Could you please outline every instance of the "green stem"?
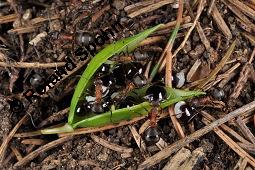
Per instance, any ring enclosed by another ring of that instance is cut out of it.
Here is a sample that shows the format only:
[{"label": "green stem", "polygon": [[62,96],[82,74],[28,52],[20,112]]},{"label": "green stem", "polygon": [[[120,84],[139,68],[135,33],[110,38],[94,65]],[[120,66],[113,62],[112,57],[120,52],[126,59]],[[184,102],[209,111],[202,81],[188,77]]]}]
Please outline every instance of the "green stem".
[{"label": "green stem", "polygon": [[53,134],[62,133],[73,132],[74,130],[72,126],[67,123],[63,126],[54,128],[46,129],[41,130],[41,133],[44,134]]}]

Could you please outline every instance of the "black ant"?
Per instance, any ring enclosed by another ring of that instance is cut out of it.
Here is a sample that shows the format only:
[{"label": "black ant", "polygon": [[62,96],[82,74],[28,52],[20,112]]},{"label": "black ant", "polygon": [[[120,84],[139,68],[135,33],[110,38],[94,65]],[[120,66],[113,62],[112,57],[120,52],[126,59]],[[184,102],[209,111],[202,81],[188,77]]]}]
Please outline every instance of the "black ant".
[{"label": "black ant", "polygon": [[[115,78],[115,85],[117,89],[121,89],[119,93],[116,95],[112,95],[112,100],[116,102],[114,103],[117,103],[125,98],[129,92],[136,88],[142,87],[147,84],[147,82],[146,78],[142,75],[143,71],[143,67],[141,64],[137,63],[130,63],[128,64],[124,64],[118,65],[116,69],[113,70],[113,75]],[[125,86],[125,87],[123,90],[122,87]]]},{"label": "black ant", "polygon": [[153,144],[158,142],[160,138],[159,132],[158,132],[156,119],[159,114],[160,108],[160,102],[166,99],[166,91],[164,88],[164,87],[157,85],[152,85],[147,89],[145,98],[151,103],[152,107],[152,108],[149,114],[150,124],[148,128],[145,132],[145,141],[150,144]]}]

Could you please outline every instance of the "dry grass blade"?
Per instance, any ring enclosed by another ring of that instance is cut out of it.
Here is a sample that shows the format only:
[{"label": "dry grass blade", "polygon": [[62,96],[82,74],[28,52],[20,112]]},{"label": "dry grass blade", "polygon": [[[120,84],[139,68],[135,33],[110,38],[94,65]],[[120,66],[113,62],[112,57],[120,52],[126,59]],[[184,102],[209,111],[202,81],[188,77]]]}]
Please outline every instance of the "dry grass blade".
[{"label": "dry grass blade", "polygon": [[32,160],[42,153],[47,151],[59,145],[72,139],[73,137],[71,136],[66,137],[60,138],[47,144],[40,147],[26,156],[16,163],[14,164],[14,168],[18,168],[17,167],[23,166],[28,163],[28,162]]},{"label": "dry grass blade", "polygon": [[11,15],[1,16],[0,17],[0,25],[6,23],[10,22],[14,22],[17,18],[17,15],[15,14],[9,14]]},{"label": "dry grass blade", "polygon": [[197,10],[197,14],[194,21],[192,26],[188,31],[183,41],[179,47],[174,51],[173,57],[175,57],[180,50],[184,47],[191,33],[195,27],[197,23],[204,8],[205,2],[204,0],[200,0],[200,2]]},{"label": "dry grass blade", "polygon": [[255,46],[255,36],[253,36],[253,35],[248,33],[242,32],[242,35],[247,38],[250,42],[251,44]]},{"label": "dry grass blade", "polygon": [[255,19],[254,15],[255,17],[255,11],[243,3],[238,0],[228,0],[230,4],[231,3],[233,4],[238,8],[244,13],[248,16],[252,18],[254,21]]},{"label": "dry grass blade", "polygon": [[[175,37],[174,32],[173,32],[167,45],[164,51],[166,51],[166,57],[165,55],[166,61],[165,79],[165,84],[166,86],[171,88],[172,86],[172,56],[173,58],[171,51],[174,43]],[[184,138],[185,136],[184,132],[174,113],[173,105],[168,108],[168,110],[170,117],[175,129],[177,132],[180,138]],[[183,1],[181,0],[179,0],[179,7],[177,17],[176,28],[177,30],[180,26],[181,21],[183,13]],[[177,32],[176,33],[177,35]]]},{"label": "dry grass blade", "polygon": [[137,131],[135,127],[130,125],[129,128],[133,136],[135,141],[136,141],[136,143],[140,150],[144,158],[145,158],[149,156],[147,152],[145,143],[142,138]]},{"label": "dry grass blade", "polygon": [[170,155],[191,142],[192,142],[202,136],[211,131],[215,128],[238,116],[240,116],[248,112],[255,110],[255,101],[252,102],[237,109],[231,112],[222,118],[219,119],[206,126],[205,127],[182,139],[167,147],[163,150],[159,152],[151,157],[147,159],[141,164],[139,165],[139,169],[145,169],[150,167],[154,165],[164,159],[170,156]]},{"label": "dry grass blade", "polygon": [[107,148],[118,152],[125,153],[132,153],[133,151],[133,149],[131,148],[129,148],[117,145],[118,144],[111,143],[93,134],[91,134],[90,137],[97,143]]},{"label": "dry grass blade", "polygon": [[42,145],[46,144],[46,141],[42,139],[25,139],[21,141],[22,144],[33,145]]},{"label": "dry grass blade", "polygon": [[24,62],[18,62],[12,63],[0,62],[0,67],[7,67],[22,68],[40,68],[42,69],[53,68],[65,66],[66,63],[64,62],[48,63],[42,63],[36,62],[32,63]]},{"label": "dry grass blade", "polygon": [[253,143],[254,145],[255,143],[255,138],[251,131],[250,130],[246,125],[243,120],[239,117],[236,119],[236,124],[239,128],[242,133],[246,138],[247,139]]},{"label": "dry grass blade", "polygon": [[232,4],[227,2],[227,0],[221,0],[235,15],[245,23],[246,23],[247,26],[253,28],[251,29],[255,30],[255,26],[242,12],[236,7]]},{"label": "dry grass blade", "polygon": [[16,157],[19,162],[22,158],[22,155],[21,154],[16,147],[12,146],[10,146],[10,147],[12,151]]},{"label": "dry grass blade", "polygon": [[[208,77],[204,79],[200,82],[199,83],[198,88],[202,88],[208,83],[212,80],[214,79],[217,74],[222,68],[225,64],[232,54],[234,50],[236,43],[236,39],[232,44],[228,50],[225,55],[220,62],[216,67],[209,75]],[[198,81],[200,81],[199,79]]]},{"label": "dry grass blade", "polygon": [[185,160],[191,157],[191,153],[190,150],[186,149],[187,148],[183,148],[177,152],[169,161],[165,166],[163,169],[164,170],[178,169]]},{"label": "dry grass blade", "polygon": [[240,73],[240,75],[238,80],[231,95],[230,94],[230,98],[237,99],[241,93],[251,73],[252,69],[252,62],[254,58],[255,54],[255,49],[254,49],[248,62],[248,63],[245,64],[242,69]]},{"label": "dry grass blade", "polygon": [[212,9],[212,16],[218,27],[226,37],[228,39],[232,39],[232,35],[230,30],[222,17],[215,4],[214,7]]},{"label": "dry grass blade", "polygon": [[138,10],[127,15],[131,18],[133,18],[144,13],[147,13],[155,10],[163,6],[174,2],[174,0],[162,0],[164,1],[160,1],[145,7]]}]

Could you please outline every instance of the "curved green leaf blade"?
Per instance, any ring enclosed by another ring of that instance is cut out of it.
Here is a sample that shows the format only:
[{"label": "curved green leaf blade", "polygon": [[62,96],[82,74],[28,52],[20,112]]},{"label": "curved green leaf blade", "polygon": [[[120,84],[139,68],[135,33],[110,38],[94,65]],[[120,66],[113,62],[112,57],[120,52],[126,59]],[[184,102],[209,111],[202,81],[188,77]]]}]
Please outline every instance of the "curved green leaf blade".
[{"label": "curved green leaf blade", "polygon": [[[95,116],[88,118],[74,124],[72,128],[83,127],[98,127],[103,126],[109,124],[118,123],[123,120],[130,120],[136,117],[147,115],[151,108],[151,104],[148,102],[143,102],[143,103],[127,108],[119,109],[111,112],[111,111]],[[177,102],[197,96],[205,94],[204,92],[196,91],[186,91],[177,89],[167,88],[166,88],[168,96],[166,100],[160,103],[160,107],[163,109]]]},{"label": "curved green leaf blade", "polygon": [[68,124],[72,125],[74,122],[75,114],[76,108],[77,110],[77,105],[87,87],[88,84],[91,79],[100,66],[108,59],[112,56],[121,52],[129,52],[135,49],[142,40],[143,40],[149,35],[161,26],[163,25],[161,24],[146,30],[132,37],[127,38],[123,40],[120,40],[114,43],[109,45],[102,50],[97,54],[95,56],[90,62],[85,70],[82,75],[82,76],[77,85],[73,96],[71,102],[70,110],[68,120]]}]

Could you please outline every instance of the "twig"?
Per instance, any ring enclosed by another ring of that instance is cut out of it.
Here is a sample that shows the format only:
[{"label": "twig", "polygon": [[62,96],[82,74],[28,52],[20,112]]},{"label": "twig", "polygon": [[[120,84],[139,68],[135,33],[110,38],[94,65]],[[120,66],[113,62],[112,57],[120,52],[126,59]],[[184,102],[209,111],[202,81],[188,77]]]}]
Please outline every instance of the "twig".
[{"label": "twig", "polygon": [[43,120],[38,126],[38,128],[40,128],[50,123],[51,123],[60,117],[62,117],[68,113],[69,109],[70,108],[65,108],[67,109],[64,109],[56,113],[52,113],[54,114],[49,117]]},{"label": "twig", "polygon": [[[173,32],[167,45],[166,44],[166,49],[163,51],[166,51],[166,57],[165,55],[166,61],[165,80],[165,82],[166,87],[172,87],[172,54],[171,52],[174,42],[177,32]],[[184,132],[174,113],[173,105],[168,108],[168,110],[170,117],[175,129],[177,132],[180,138],[184,138],[185,136]],[[181,0],[179,0],[179,7],[177,16],[176,25],[175,29],[178,31],[181,22],[183,11],[183,1]]]},{"label": "twig", "polygon": [[21,167],[19,166],[24,166],[26,164],[30,161],[32,160],[42,153],[47,151],[59,145],[72,139],[74,137],[72,136],[68,136],[66,137],[60,138],[47,144],[40,147],[26,156],[16,163],[14,164],[14,168]]},{"label": "twig", "polygon": [[23,68],[38,68],[45,69],[49,68],[60,67],[65,66],[66,63],[64,62],[48,63],[42,63],[36,62],[32,63],[26,62],[18,62],[12,63],[0,62],[0,67],[8,67]]},{"label": "twig", "polygon": [[207,11],[207,14],[210,15],[215,2],[215,0],[211,0],[209,7]]},{"label": "twig", "polygon": [[215,4],[214,7],[212,9],[212,16],[218,27],[226,37],[228,39],[232,39],[232,35],[230,30],[222,17]]},{"label": "twig", "polygon": [[255,19],[254,15],[255,17],[255,11],[243,3],[238,0],[229,0],[228,2],[233,4],[238,8],[244,13],[248,16],[252,18],[254,21]]},{"label": "twig", "polygon": [[249,77],[249,75],[251,71],[251,66],[252,68],[251,64],[254,58],[255,54],[255,47],[252,53],[248,63],[246,63],[244,67],[243,67],[238,80],[231,95],[230,94],[230,98],[237,99],[239,96],[241,92]]},{"label": "twig", "polygon": [[[177,54],[185,45],[191,33],[195,27],[202,12],[204,8],[205,2],[204,0],[200,0],[199,6],[198,8],[196,17],[191,27],[188,31],[187,34],[186,34],[184,39],[181,44],[174,52],[172,56],[174,58]],[[166,60],[164,59],[163,61],[159,60],[161,63],[162,61],[159,71],[160,71],[164,68],[166,64]]]},{"label": "twig", "polygon": [[187,148],[183,148],[177,152],[169,161],[165,166],[163,169],[164,170],[178,169],[184,161],[191,157],[191,153],[190,150],[186,149]]},{"label": "twig", "polygon": [[[202,82],[199,83],[198,88],[202,88],[209,82],[214,79],[217,74],[225,64],[228,59],[229,59],[232,54],[232,53],[234,50],[236,43],[236,39],[232,44],[228,50],[225,55],[220,62],[213,71],[209,74],[207,78],[203,79]],[[200,81],[199,79],[197,82]],[[194,83],[195,85],[195,82]]]},{"label": "twig", "polygon": [[174,2],[174,0],[164,0],[160,1],[145,7],[137,10],[138,11],[133,12],[127,15],[131,18],[133,18],[144,13],[147,13],[155,10],[163,6]]},{"label": "twig", "polygon": [[12,151],[16,157],[19,162],[22,158],[22,155],[21,154],[16,147],[12,146],[10,146],[10,147]]},{"label": "twig", "polygon": [[22,144],[33,145],[42,145],[46,144],[46,141],[41,139],[25,139],[21,141]]},{"label": "twig", "polygon": [[255,26],[242,12],[236,7],[232,3],[228,3],[228,1],[226,0],[221,0],[236,16],[240,19],[249,27],[250,27],[254,30],[255,30]]},{"label": "twig", "polygon": [[215,128],[214,131],[222,140],[226,142],[230,148],[234,150],[239,156],[243,158],[247,158],[247,160],[251,165],[255,167],[255,159],[251,156],[245,151],[235,142],[229,137],[221,130],[219,128]]},{"label": "twig", "polygon": [[8,144],[16,132],[23,123],[27,121],[29,117],[28,114],[25,114],[22,118],[15,126],[5,139],[4,139],[2,144],[0,148],[0,164],[2,164],[5,156],[5,154]]},{"label": "twig", "polygon": [[97,143],[107,148],[118,152],[125,153],[132,153],[133,151],[133,149],[131,148],[129,148],[117,145],[118,144],[111,143],[93,134],[91,134],[90,137]]},{"label": "twig", "polygon": [[[245,139],[229,127],[227,125],[223,124],[220,126],[224,131],[225,131],[230,134],[238,140],[243,143],[250,144],[250,142]],[[204,111],[201,111],[201,113],[206,119],[211,121],[215,121],[216,119],[208,113]]]},{"label": "twig", "polygon": [[183,41],[179,47],[177,48],[173,54],[173,57],[175,57],[180,50],[185,46],[186,42],[188,39],[191,33],[196,25],[201,14],[204,8],[205,2],[204,0],[200,0],[199,6],[198,7],[197,14],[194,21],[192,26],[188,31]]},{"label": "twig", "polygon": [[236,124],[239,128],[242,133],[246,138],[247,139],[253,143],[254,145],[255,143],[255,138],[251,131],[249,129],[240,117],[239,116],[236,120]]},{"label": "twig", "polygon": [[145,143],[142,138],[137,131],[135,127],[130,125],[129,128],[133,136],[135,141],[136,141],[136,143],[140,150],[144,158],[145,158],[149,156],[146,150],[146,146]]},{"label": "twig", "polygon": [[15,14],[9,14],[11,15],[1,16],[0,17],[0,25],[6,23],[13,22],[17,19],[17,15]]},{"label": "twig", "polygon": [[239,108],[234,111],[231,112],[222,118],[215,121],[201,129],[186,137],[182,139],[167,147],[163,150],[159,152],[151,157],[147,159],[141,164],[139,165],[139,169],[143,169],[148,168],[154,165],[164,159],[170,156],[170,155],[186,145],[211,131],[215,128],[232,119],[238,116],[240,116],[244,114],[245,113],[255,110],[255,101],[252,102]]}]

